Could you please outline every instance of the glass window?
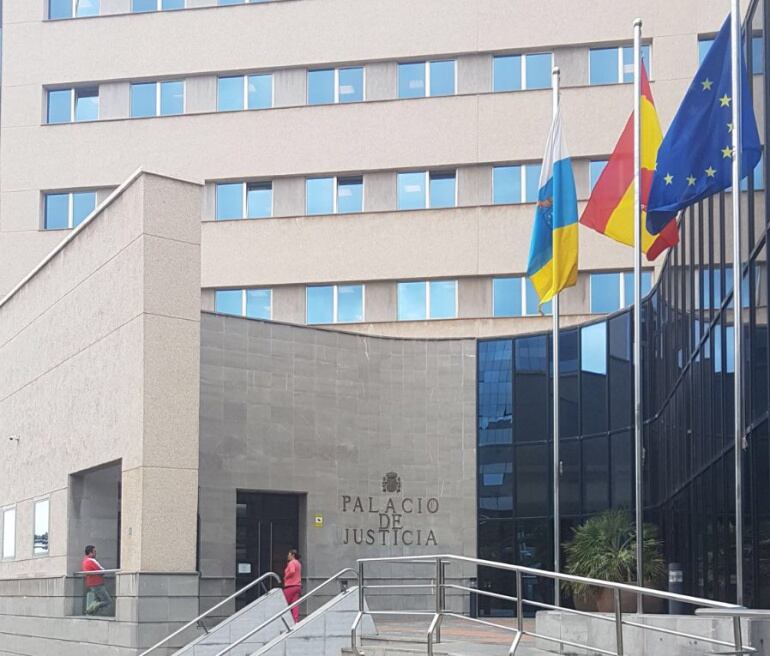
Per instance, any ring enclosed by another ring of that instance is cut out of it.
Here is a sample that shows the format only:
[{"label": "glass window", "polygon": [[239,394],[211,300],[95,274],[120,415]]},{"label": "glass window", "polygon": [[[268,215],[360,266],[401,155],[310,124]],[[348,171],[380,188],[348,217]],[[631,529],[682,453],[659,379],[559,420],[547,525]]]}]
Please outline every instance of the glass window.
[{"label": "glass window", "polygon": [[590,311],[593,313],[607,313],[617,311],[620,307],[621,277],[619,272],[610,272],[606,273],[592,273],[590,276]]},{"label": "glass window", "polygon": [[519,203],[522,201],[521,186],[521,166],[513,166],[504,165],[493,167],[493,202],[496,204],[502,204]]},{"label": "glass window", "polygon": [[98,0],[76,0],[76,8],[75,13],[77,17],[83,17],[99,15],[100,1]]},{"label": "glass window", "polygon": [[307,100],[308,104],[325,104],[334,103],[335,99],[335,69],[324,69],[322,70],[310,70],[307,74]]},{"label": "glass window", "polygon": [[3,511],[3,535],[2,558],[15,558],[15,539],[16,517],[15,508],[8,508]]},{"label": "glass window", "polygon": [[589,162],[589,177],[590,189],[592,192],[600,176],[607,164],[607,160],[593,160]]},{"label": "glass window", "polygon": [[33,523],[33,554],[38,555],[47,554],[49,550],[49,499],[38,501],[34,504]]},{"label": "glass window", "polygon": [[233,5],[242,4],[246,3],[246,0],[218,0],[218,6]]},{"label": "glass window", "polygon": [[334,213],[334,178],[308,178],[306,181],[306,215],[312,215],[330,214]]},{"label": "glass window", "polygon": [[[753,172],[753,188],[755,191],[764,190],[764,154],[763,152]],[[748,175],[741,180],[740,187],[742,191],[748,191]]]},{"label": "glass window", "polygon": [[272,74],[248,75],[248,109],[262,109],[271,108],[273,104],[273,83]]},{"label": "glass window", "polygon": [[363,67],[351,67],[349,68],[343,68],[338,70],[338,102],[342,103],[363,101],[364,97],[364,72]]},{"label": "glass window", "polygon": [[72,194],[73,216],[72,227],[76,227],[93,212],[96,206],[96,192],[76,192]]},{"label": "glass window", "polygon": [[456,318],[457,314],[457,281],[432,281],[429,283],[430,305],[430,319],[439,319]]},{"label": "glass window", "polygon": [[525,165],[525,175],[526,183],[525,187],[526,191],[524,202],[534,202],[538,201],[540,176],[542,165],[538,163],[536,164],[529,164]]},{"label": "glass window", "polygon": [[454,95],[455,91],[455,60],[447,60],[445,61],[433,61],[429,63],[430,71],[430,96]]},{"label": "glass window", "polygon": [[215,294],[215,311],[219,313],[239,316],[243,314],[243,290],[217,290]]},{"label": "glass window", "polygon": [[54,90],[48,91],[48,103],[47,122],[50,124],[67,123],[71,121],[72,101],[73,89],[65,89],[61,90]]},{"label": "glass window", "polygon": [[611,48],[591,49],[589,56],[589,84],[593,85],[610,84],[618,83],[618,62],[619,54],[617,46]]},{"label": "glass window", "polygon": [[552,53],[541,53],[539,54],[527,54],[524,59],[526,72],[525,89],[538,89],[551,88],[552,84]]},{"label": "glass window", "polygon": [[[633,305],[634,295],[634,276],[633,271],[623,273],[623,307],[627,307]],[[652,271],[641,271],[641,287],[642,299],[650,292],[652,285]]]},{"label": "glass window", "polygon": [[764,42],[762,36],[755,36],[752,40],[752,73],[755,75],[764,75]]},{"label": "glass window", "polygon": [[99,0],[49,0],[49,10],[48,15],[49,19],[62,19],[76,17],[82,17],[95,16],[99,14]]},{"label": "glass window", "polygon": [[[633,62],[633,47],[622,47],[623,67],[623,77],[622,81],[625,83],[629,83],[633,82],[633,73],[634,69]],[[651,76],[650,47],[649,45],[641,45],[641,57],[648,75]]]},{"label": "glass window", "polygon": [[157,86],[154,81],[149,83],[143,83],[131,84],[131,117],[148,117],[155,116],[156,112],[156,96]]},{"label": "glass window", "polygon": [[65,229],[69,227],[69,194],[46,194],[45,199],[45,229],[49,230],[54,229]]},{"label": "glass window", "polygon": [[224,183],[216,185],[216,219],[219,220],[244,218],[244,198],[243,200],[244,187],[243,183]]},{"label": "glass window", "polygon": [[430,172],[430,208],[454,207],[456,204],[456,175],[454,170],[447,172]]},{"label": "glass window", "polygon": [[550,315],[552,304],[550,300],[541,306],[539,304],[539,298],[536,291],[529,278],[524,278],[525,282],[525,288],[526,316]]},{"label": "glass window", "polygon": [[342,285],[337,287],[338,298],[337,307],[337,322],[342,323],[351,323],[363,321],[364,317],[364,304],[363,306],[364,289],[363,285]]},{"label": "glass window", "polygon": [[75,121],[87,121],[98,120],[99,116],[99,96],[98,87],[83,88],[75,89]]},{"label": "glass window", "polygon": [[272,216],[272,183],[268,182],[261,182],[259,183],[251,183],[247,184],[247,218],[263,218]]},{"label": "glass window", "polygon": [[426,176],[424,172],[409,172],[398,174],[398,210],[421,209],[426,208]]},{"label": "glass window", "polygon": [[602,374],[607,374],[607,363],[606,322],[599,323],[586,326],[581,329],[581,368],[583,372]]},{"label": "glass window", "polygon": [[244,101],[243,76],[237,76],[233,77],[220,77],[218,81],[217,111],[231,111],[244,109]]},{"label": "glass window", "polygon": [[427,318],[427,306],[426,302],[427,286],[426,282],[404,282],[398,283],[397,290],[398,321],[423,320]]},{"label": "glass window", "polygon": [[409,63],[399,64],[398,71],[398,80],[399,98],[405,98],[424,97],[426,94],[426,67],[425,62]]},{"label": "glass window", "polygon": [[270,320],[272,317],[272,290],[268,289],[245,289],[246,297],[246,316],[252,318]]},{"label": "glass window", "polygon": [[518,90],[522,90],[522,82],[521,59],[521,55],[505,55],[493,57],[493,91],[498,92],[502,92]]},{"label": "glass window", "polygon": [[132,12],[137,13],[141,12],[145,12],[156,11],[158,8],[158,0],[132,0]]},{"label": "glass window", "polygon": [[359,177],[339,178],[337,184],[337,212],[342,213],[354,213],[363,211],[363,179],[360,175]]},{"label": "glass window", "polygon": [[71,18],[73,15],[73,0],[49,0],[49,6],[48,19],[58,19]]},{"label": "glass window", "polygon": [[353,323],[363,321],[364,315],[363,303],[364,285],[336,285],[334,286],[316,286],[308,287],[306,291],[307,299],[307,324]]},{"label": "glass window", "polygon": [[307,324],[330,324],[334,322],[334,286],[313,286],[307,287],[306,294],[307,306],[306,310],[307,316]]},{"label": "glass window", "polygon": [[702,63],[705,57],[714,41],[713,37],[708,38],[699,38],[698,45],[699,63]]},{"label": "glass window", "polygon": [[161,10],[170,10],[181,9],[185,8],[185,0],[162,0],[161,5]]},{"label": "glass window", "polygon": [[493,316],[498,317],[517,317],[522,316],[522,277],[511,277],[509,278],[497,278],[493,279]]},{"label": "glass window", "polygon": [[184,81],[177,80],[175,81],[166,81],[160,83],[160,115],[172,115],[184,113]]}]

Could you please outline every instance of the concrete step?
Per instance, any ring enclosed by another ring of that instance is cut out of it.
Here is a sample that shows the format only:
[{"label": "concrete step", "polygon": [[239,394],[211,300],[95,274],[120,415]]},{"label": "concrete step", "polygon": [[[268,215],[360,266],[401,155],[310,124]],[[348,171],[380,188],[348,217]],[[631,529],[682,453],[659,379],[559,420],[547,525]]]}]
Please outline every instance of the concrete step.
[{"label": "concrete step", "polygon": [[[366,656],[425,656],[427,652],[427,642],[401,638],[364,638],[361,649]],[[465,641],[453,640],[434,645],[434,656],[507,656],[510,644],[493,644]],[[515,656],[551,656],[548,652],[537,649],[534,645],[521,642]],[[342,656],[355,656],[354,651],[349,647],[344,647],[341,652]]]}]

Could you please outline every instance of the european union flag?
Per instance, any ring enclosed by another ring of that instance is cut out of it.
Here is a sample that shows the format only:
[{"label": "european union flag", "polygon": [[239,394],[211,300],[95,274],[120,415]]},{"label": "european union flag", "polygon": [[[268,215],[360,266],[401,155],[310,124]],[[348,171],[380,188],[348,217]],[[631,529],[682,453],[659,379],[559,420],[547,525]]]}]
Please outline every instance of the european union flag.
[{"label": "european union flag", "polygon": [[[732,183],[732,100],[731,95],[730,18],[729,15],[697,72],[658,151],[656,167],[647,204],[647,229],[652,234],[658,234],[678,211],[706,197],[730,187]],[[742,151],[741,178],[751,173],[761,158],[761,146],[752,104],[747,70],[741,54],[741,107]]]}]

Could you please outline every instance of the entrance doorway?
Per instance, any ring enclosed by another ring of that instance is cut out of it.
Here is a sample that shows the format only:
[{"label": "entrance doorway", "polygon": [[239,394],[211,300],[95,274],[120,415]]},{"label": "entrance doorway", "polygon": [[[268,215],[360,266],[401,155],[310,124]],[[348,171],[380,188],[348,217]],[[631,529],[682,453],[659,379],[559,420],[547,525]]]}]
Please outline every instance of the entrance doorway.
[{"label": "entrance doorway", "polygon": [[[271,571],[282,576],[286,562],[287,551],[292,548],[299,548],[299,523],[300,495],[237,491],[236,543],[236,589],[239,589],[260,576]],[[264,589],[258,585],[237,598],[237,608],[240,609],[264,593]],[[275,587],[277,583],[272,580],[265,582],[267,588]]]}]

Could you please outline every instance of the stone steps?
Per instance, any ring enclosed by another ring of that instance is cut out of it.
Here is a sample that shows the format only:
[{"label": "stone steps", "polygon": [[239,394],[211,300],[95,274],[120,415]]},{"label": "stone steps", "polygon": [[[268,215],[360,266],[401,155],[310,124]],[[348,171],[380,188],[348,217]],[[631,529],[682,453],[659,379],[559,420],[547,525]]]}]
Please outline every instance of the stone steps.
[{"label": "stone steps", "polygon": [[[403,638],[386,638],[363,638],[362,650],[366,656],[425,656],[427,652],[427,642]],[[447,641],[434,645],[434,656],[507,656],[510,644],[499,644],[477,643],[465,641]],[[547,656],[549,653],[536,648],[532,645],[522,642],[516,652],[516,656]],[[341,656],[356,656],[350,647],[344,647],[341,652]]]}]

